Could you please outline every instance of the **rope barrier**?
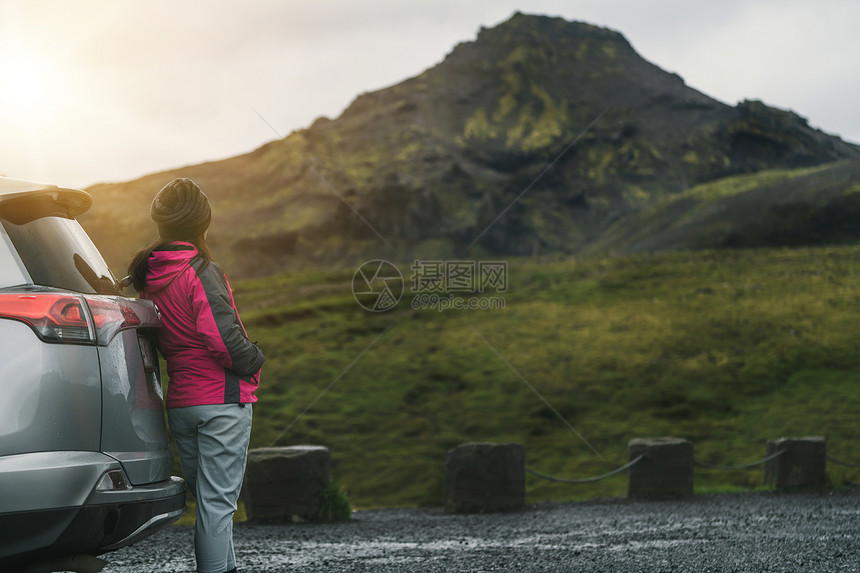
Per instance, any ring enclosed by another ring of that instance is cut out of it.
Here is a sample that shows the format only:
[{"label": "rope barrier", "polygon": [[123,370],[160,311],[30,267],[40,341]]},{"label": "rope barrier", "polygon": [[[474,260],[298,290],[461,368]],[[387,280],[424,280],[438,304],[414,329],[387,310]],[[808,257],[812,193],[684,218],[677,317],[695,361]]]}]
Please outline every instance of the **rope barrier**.
[{"label": "rope barrier", "polygon": [[[568,479],[551,476],[538,472],[529,468],[525,468],[526,472],[540,478],[555,482],[570,484],[584,484],[596,482],[615,475],[628,469],[646,457],[646,454],[642,454],[637,457],[626,464],[612,471],[602,475],[594,477],[581,479]],[[697,460],[693,460],[694,465],[708,469],[721,470],[737,470],[750,469],[763,464],[776,458],[785,453],[788,450],[781,449],[760,460],[748,464],[736,465],[725,465],[713,464]],[[846,462],[836,459],[827,454],[826,459],[832,463],[852,468],[860,468],[860,464]]]},{"label": "rope barrier", "polygon": [[631,467],[646,457],[644,453],[638,456],[638,457],[617,469],[605,474],[593,478],[577,479],[567,479],[550,476],[537,472],[526,467],[524,471],[541,478],[556,482],[570,484],[579,484],[592,483],[615,475]]},{"label": "rope barrier", "polygon": [[854,468],[860,468],[860,464],[846,462],[838,460],[834,458],[827,454],[826,459],[830,462],[847,467]]},{"label": "rope barrier", "polygon": [[694,464],[703,468],[719,470],[736,470],[749,469],[765,463],[785,453],[786,449],[782,449],[758,461],[748,464],[732,466],[713,464],[696,460],[694,460]]}]

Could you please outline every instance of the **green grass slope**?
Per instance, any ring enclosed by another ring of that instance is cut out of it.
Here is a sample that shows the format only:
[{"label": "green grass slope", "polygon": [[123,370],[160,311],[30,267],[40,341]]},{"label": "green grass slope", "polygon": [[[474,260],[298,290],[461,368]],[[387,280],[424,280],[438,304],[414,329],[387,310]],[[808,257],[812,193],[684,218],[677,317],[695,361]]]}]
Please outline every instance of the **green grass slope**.
[{"label": "green grass slope", "polygon": [[[670,434],[692,439],[698,459],[721,464],[740,464],[763,458],[766,439],[783,436],[826,435],[831,456],[860,463],[860,447],[854,438],[860,408],[858,338],[860,311],[860,247],[790,250],[711,251],[584,261],[573,259],[511,260],[504,310],[411,310],[408,267],[401,268],[407,280],[407,294],[394,311],[374,315],[359,308],[350,291],[354,268],[296,272],[268,279],[235,281],[235,295],[249,331],[267,353],[252,437],[252,447],[312,443],[331,447],[334,478],[347,489],[356,507],[442,505],[444,494],[444,459],[447,449],[467,441],[515,441],[525,444],[528,466],[541,472],[572,478],[600,475],[624,463],[629,438]],[[625,495],[625,473],[591,485],[564,485],[527,477],[528,500],[563,500]],[[763,481],[763,470],[722,472],[696,469],[696,487],[754,487]],[[827,469],[833,484],[858,481],[860,472],[831,464]],[[539,392],[606,460],[602,460],[560,420],[529,386]]]},{"label": "green grass slope", "polygon": [[860,237],[856,223],[860,210],[860,162],[856,159],[803,168],[772,170],[723,178],[694,186],[678,194],[664,197],[640,212],[619,219],[583,250],[581,254],[620,253],[737,247],[807,246],[829,244],[854,244]]}]

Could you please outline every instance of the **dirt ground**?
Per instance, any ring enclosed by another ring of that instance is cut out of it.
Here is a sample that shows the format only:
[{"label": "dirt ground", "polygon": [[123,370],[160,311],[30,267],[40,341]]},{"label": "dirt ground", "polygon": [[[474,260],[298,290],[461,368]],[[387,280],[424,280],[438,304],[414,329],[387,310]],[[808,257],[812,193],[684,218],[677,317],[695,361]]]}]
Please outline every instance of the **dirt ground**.
[{"label": "dirt ground", "polygon": [[[617,499],[586,502],[537,504],[509,514],[447,515],[440,509],[403,509],[359,511],[351,522],[335,524],[237,525],[234,532],[239,571],[247,573],[299,571],[409,572],[488,571],[629,572],[654,571],[725,572],[860,572],[860,489],[842,492],[805,494],[762,493],[697,496],[688,500],[647,502]],[[110,561],[103,573],[195,572],[192,545],[193,530],[188,527],[172,527],[136,545],[101,557]]]}]

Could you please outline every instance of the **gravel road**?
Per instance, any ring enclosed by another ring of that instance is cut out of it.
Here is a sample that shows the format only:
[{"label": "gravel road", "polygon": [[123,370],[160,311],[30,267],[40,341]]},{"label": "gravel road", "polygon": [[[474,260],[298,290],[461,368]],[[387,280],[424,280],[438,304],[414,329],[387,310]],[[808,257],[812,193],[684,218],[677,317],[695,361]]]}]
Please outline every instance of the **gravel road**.
[{"label": "gravel road", "polygon": [[[860,572],[860,489],[836,493],[794,494],[762,493],[697,496],[689,500],[644,502],[618,499],[585,502],[536,504],[511,514],[447,515],[440,509],[402,509],[358,511],[351,522],[338,524],[236,525],[235,536],[239,571],[246,573],[299,571],[412,572],[484,571],[637,572],[647,571],[722,572]],[[172,527],[134,546],[102,557],[110,561],[103,573],[129,573],[194,572],[191,527]]]}]

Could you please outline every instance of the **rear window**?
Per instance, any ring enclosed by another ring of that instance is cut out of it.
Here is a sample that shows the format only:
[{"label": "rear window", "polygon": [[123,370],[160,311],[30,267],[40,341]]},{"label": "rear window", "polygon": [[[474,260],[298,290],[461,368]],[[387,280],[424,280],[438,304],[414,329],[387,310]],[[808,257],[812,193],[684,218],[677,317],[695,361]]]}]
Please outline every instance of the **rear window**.
[{"label": "rear window", "polygon": [[32,279],[35,284],[65,289],[83,293],[106,294],[119,294],[116,280],[98,251],[77,221],[68,217],[57,203],[43,201],[29,201],[24,203],[0,205],[0,220]]},{"label": "rear window", "polygon": [[5,233],[0,232],[0,287],[7,287],[22,284],[27,282],[25,271],[21,266],[14,254],[15,249],[8,237]]}]

